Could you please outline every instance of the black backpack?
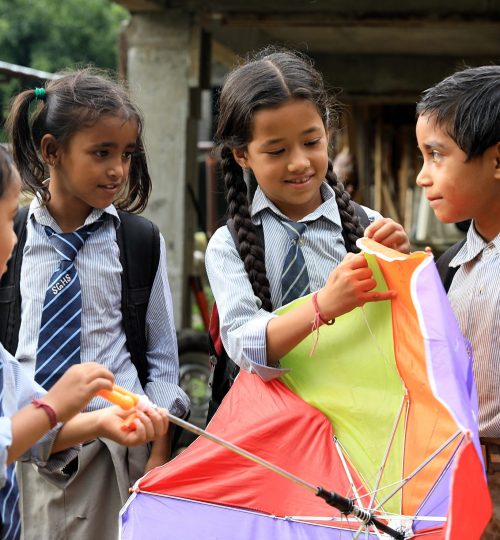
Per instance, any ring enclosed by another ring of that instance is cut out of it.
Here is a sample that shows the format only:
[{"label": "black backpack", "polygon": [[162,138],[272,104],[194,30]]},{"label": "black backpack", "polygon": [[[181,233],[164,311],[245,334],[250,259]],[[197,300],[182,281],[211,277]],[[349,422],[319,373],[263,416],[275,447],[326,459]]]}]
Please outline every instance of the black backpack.
[{"label": "black backpack", "polygon": [[449,248],[437,259],[436,264],[440,277],[446,291],[447,293],[455,275],[460,266],[454,267],[449,267],[449,264],[459,251],[466,242],[466,237]]},{"label": "black backpack", "polygon": [[[209,330],[209,349],[211,372],[209,380],[209,386],[211,389],[211,398],[209,402],[207,417],[207,425],[217,410],[220,404],[232,385],[239,371],[239,366],[230,358],[225,350],[221,340],[218,310],[216,304],[214,303],[211,316]],[[360,222],[360,224],[364,229],[371,223],[363,207],[351,200],[354,207],[354,211]],[[237,250],[239,247],[239,243],[234,225],[234,221],[230,219],[226,222]],[[346,247],[351,251],[351,247],[344,230],[342,233]],[[258,227],[258,233],[264,247],[264,237],[262,227]]]},{"label": "black backpack", "polygon": [[[150,221],[140,216],[118,210],[121,223],[116,232],[120,253],[120,260],[123,269],[122,280],[122,309],[124,329],[132,362],[136,368],[143,388],[148,380],[146,349],[147,343],[145,331],[146,323],[146,314],[152,286],[158,267],[160,255],[160,239],[158,227]],[[18,241],[8,265],[8,269],[0,281],[0,341],[9,352],[14,355],[17,348],[21,316],[20,276],[23,252],[26,239],[26,226],[28,206],[19,210],[16,216],[14,226]]]}]

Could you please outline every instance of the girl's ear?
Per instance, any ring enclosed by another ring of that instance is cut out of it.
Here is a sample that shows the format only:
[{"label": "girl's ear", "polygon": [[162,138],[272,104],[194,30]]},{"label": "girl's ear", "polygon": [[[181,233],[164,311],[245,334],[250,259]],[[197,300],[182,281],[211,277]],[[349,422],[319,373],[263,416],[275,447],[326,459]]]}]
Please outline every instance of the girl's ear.
[{"label": "girl's ear", "polygon": [[44,162],[51,167],[54,167],[57,163],[60,156],[60,145],[52,134],[45,134],[42,138],[40,145],[41,155]]},{"label": "girl's ear", "polygon": [[242,169],[244,169],[248,168],[247,161],[247,154],[245,150],[239,149],[232,149],[233,156],[235,160]]}]

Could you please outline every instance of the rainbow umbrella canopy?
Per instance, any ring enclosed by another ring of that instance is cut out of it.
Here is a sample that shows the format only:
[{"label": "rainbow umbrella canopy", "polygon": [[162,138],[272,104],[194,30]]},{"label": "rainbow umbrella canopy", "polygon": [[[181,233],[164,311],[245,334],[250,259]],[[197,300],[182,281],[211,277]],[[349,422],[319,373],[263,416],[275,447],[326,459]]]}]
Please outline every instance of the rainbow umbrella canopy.
[{"label": "rainbow umbrella canopy", "polygon": [[[265,383],[256,375],[241,371],[206,431],[234,444],[308,482],[344,496],[405,538],[469,540],[479,538],[492,512],[484,474],[477,428],[477,403],[468,353],[438,276],[432,257],[420,252],[405,256],[364,238],[358,242],[372,268],[379,290],[393,289],[398,292],[396,300],[367,304],[337,319],[333,326],[323,326],[313,354],[314,337],[309,337],[282,359],[281,366],[290,370],[279,379]],[[373,525],[336,510],[301,485],[200,436],[194,443],[172,461],[146,474],[134,487],[134,492],[121,513],[121,540],[173,538],[185,540],[212,539],[222,540],[287,539],[329,540],[353,538],[390,538]],[[283,313],[305,297],[278,310]]]}]

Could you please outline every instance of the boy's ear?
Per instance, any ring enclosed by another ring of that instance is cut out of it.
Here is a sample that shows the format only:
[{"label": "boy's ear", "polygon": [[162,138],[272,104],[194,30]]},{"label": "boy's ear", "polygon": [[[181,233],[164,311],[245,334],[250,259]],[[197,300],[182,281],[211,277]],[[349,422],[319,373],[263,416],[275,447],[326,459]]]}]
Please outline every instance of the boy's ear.
[{"label": "boy's ear", "polygon": [[40,145],[41,155],[44,162],[49,166],[53,167],[57,164],[60,154],[60,145],[52,134],[45,134],[42,138]]},{"label": "boy's ear", "polygon": [[233,156],[235,160],[242,169],[244,169],[248,168],[247,161],[247,155],[245,150],[239,149],[232,149]]},{"label": "boy's ear", "polygon": [[495,166],[495,178],[500,181],[500,142],[499,142],[495,145],[494,146],[494,150],[495,154],[494,156],[496,165]]}]

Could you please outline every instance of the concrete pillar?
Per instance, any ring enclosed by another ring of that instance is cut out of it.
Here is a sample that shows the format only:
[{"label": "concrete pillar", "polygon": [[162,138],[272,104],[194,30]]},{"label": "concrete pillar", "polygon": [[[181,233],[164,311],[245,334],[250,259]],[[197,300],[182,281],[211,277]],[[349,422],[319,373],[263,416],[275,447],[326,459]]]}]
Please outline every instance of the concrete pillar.
[{"label": "concrete pillar", "polygon": [[173,297],[175,320],[178,329],[190,325],[190,310],[188,276],[192,266],[194,221],[186,183],[196,184],[197,172],[196,158],[197,126],[199,106],[198,75],[199,71],[200,31],[192,22],[188,14],[173,10],[168,10],[160,13],[134,14],[125,30],[125,41],[127,45],[127,62],[126,71],[132,94],[144,114],[145,122],[145,144],[153,186],[152,193],[148,207],[144,214],[158,225],[166,241],[169,278]]}]

